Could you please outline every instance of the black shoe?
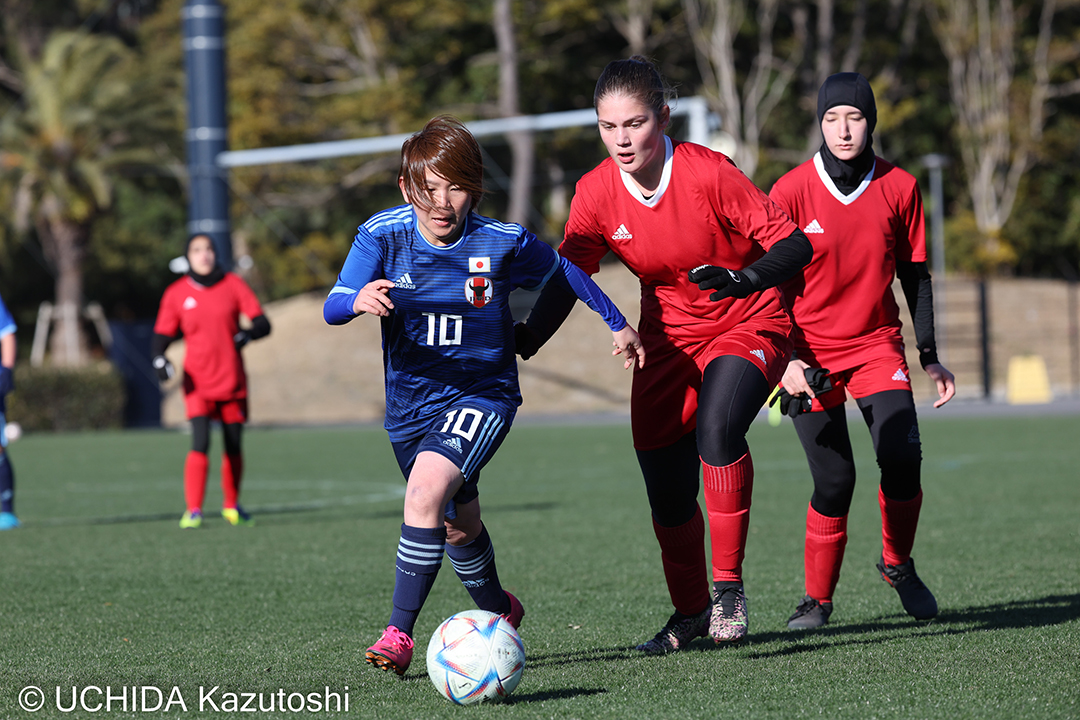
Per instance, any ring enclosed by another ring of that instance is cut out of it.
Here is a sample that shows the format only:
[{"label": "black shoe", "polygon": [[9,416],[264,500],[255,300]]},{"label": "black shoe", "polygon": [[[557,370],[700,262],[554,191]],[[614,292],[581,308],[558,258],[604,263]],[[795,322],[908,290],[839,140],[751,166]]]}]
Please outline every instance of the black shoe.
[{"label": "black shoe", "polygon": [[884,580],[894,587],[900,598],[905,611],[911,616],[919,620],[927,620],[936,616],[938,611],[936,600],[931,592],[917,575],[913,563],[913,559],[909,558],[905,563],[898,565],[886,565],[882,558],[876,566]]},{"label": "black shoe", "polygon": [[834,605],[830,602],[820,602],[809,596],[804,596],[797,607],[794,614],[789,618],[787,626],[790,629],[810,629],[820,627],[827,624]]},{"label": "black shoe", "polygon": [[637,646],[636,649],[650,655],[661,655],[685,649],[695,639],[699,637],[708,637],[712,607],[711,603],[699,614],[690,616],[675,612],[664,627],[657,633],[655,637]]}]

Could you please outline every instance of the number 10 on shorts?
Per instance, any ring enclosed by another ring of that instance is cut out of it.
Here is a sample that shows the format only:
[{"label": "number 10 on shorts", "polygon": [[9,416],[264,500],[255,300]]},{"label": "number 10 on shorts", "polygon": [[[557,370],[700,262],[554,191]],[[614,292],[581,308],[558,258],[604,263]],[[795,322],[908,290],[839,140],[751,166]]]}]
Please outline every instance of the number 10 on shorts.
[{"label": "number 10 on shorts", "polygon": [[483,415],[480,411],[469,408],[453,409],[447,413],[446,423],[440,428],[439,433],[449,432],[463,438],[467,441],[472,441]]}]

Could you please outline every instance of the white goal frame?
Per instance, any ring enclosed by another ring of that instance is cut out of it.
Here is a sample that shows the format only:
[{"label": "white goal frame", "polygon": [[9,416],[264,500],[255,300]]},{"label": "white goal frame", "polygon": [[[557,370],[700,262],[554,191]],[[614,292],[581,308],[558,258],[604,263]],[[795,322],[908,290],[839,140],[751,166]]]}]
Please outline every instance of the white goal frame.
[{"label": "white goal frame", "polygon": [[[412,133],[365,138],[224,152],[218,154],[216,160],[218,167],[227,168],[307,161],[399,151],[403,143]],[[519,131],[539,131],[596,125],[595,109],[577,110],[467,122],[466,126],[477,138]],[[671,116],[688,116],[688,141],[707,146],[710,144],[710,115],[705,97],[694,96],[680,99],[672,103]]]}]

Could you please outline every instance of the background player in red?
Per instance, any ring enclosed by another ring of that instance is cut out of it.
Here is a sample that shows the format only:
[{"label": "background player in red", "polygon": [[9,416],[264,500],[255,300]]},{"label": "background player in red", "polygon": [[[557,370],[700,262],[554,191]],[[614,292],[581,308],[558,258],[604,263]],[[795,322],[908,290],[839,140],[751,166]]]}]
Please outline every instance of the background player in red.
[{"label": "background player in red", "polygon": [[[270,325],[253,291],[241,278],[218,265],[211,239],[205,235],[196,235],[188,240],[186,255],[191,271],[166,289],[161,302],[152,340],[153,364],[162,382],[173,376],[173,366],[163,354],[170,343],[182,336],[186,344],[183,383],[187,416],[192,425],[192,448],[186,459],[184,474],[186,510],[180,522],[181,528],[198,528],[202,522],[202,509],[208,470],[209,426],[211,420],[219,420],[223,425],[224,447],[222,465],[223,517],[233,525],[251,524],[251,517],[237,504],[243,468],[241,445],[242,427],[247,418],[247,379],[240,350],[249,341],[266,336],[270,331]],[[252,322],[249,330],[240,329],[239,318],[242,313]]]},{"label": "background player in red", "polygon": [[[682,649],[696,637],[711,635],[715,641],[739,641],[747,634],[748,620],[742,573],[754,471],[745,433],[782,373],[790,353],[790,320],[775,286],[795,274],[812,256],[812,246],[795,224],[725,156],[693,143],[674,142],[664,134],[670,118],[669,89],[652,62],[639,56],[609,63],[597,83],[594,96],[600,134],[610,156],[578,182],[560,253],[590,274],[598,271],[601,258],[613,251],[642,282],[640,333],[649,363],[634,372],[631,407],[633,439],[644,478],[674,613],[658,634],[637,648],[654,655]],[[549,284],[526,323],[518,328],[519,352],[527,359],[555,330],[573,305],[573,298]],[[697,499],[702,465],[712,548],[712,594],[705,557],[704,521]]]},{"label": "background player in red", "polygon": [[[879,500],[882,518],[883,551],[877,569],[897,591],[906,611],[918,620],[936,616],[937,601],[916,574],[911,555],[922,499],[920,476],[921,447],[897,304],[892,291],[893,276],[898,276],[912,315],[921,366],[935,383],[939,397],[933,407],[940,407],[956,393],[953,375],[938,362],[934,339],[932,290],[926,259],[922,201],[913,176],[874,155],[871,135],[876,123],[876,106],[869,82],[856,72],[831,75],[818,91],[818,117],[824,141],[815,157],[786,174],[774,186],[771,195],[814,241],[814,260],[783,287],[795,319],[795,352],[782,379],[783,391],[797,398],[791,413],[814,479],[814,491],[807,511],[805,553],[806,594],[788,623],[791,629],[823,626],[829,619],[847,537],[847,517],[855,483],[855,470],[845,414],[845,392],[855,398],[869,428],[881,473]],[[832,390],[816,393],[806,377],[817,368],[827,368]],[[810,399],[810,412],[800,412],[802,399]]]}]

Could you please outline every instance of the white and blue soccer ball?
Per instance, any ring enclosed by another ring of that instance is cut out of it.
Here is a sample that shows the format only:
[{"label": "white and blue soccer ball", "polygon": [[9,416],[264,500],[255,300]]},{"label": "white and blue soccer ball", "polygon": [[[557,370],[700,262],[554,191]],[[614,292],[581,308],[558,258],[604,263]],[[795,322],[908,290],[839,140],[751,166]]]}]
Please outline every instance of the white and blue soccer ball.
[{"label": "white and blue soccer ball", "polygon": [[512,625],[501,615],[481,610],[468,610],[453,615],[440,624],[433,634],[427,648],[427,668],[429,676],[438,691],[449,700],[457,704],[466,705],[482,702],[500,702],[512,693],[519,683],[525,664],[525,652],[520,636]]}]

